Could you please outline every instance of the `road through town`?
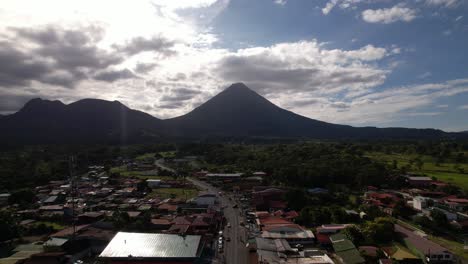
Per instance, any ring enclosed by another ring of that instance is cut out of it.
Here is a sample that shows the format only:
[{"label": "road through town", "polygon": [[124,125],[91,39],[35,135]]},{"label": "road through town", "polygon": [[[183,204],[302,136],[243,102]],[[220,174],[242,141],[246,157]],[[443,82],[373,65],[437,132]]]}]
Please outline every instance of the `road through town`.
[{"label": "road through town", "polygon": [[[241,219],[239,208],[234,208],[235,202],[228,197],[225,195],[220,195],[219,198],[221,206],[225,207],[224,211],[224,215],[231,227],[225,227],[224,232],[225,239],[229,237],[230,241],[229,242],[225,240],[224,245],[224,252],[219,255],[221,262],[219,263],[236,264],[242,264],[249,263],[248,255],[248,251],[246,247],[247,239],[246,231],[244,227],[240,225]],[[200,188],[212,193],[218,194],[220,190],[209,184],[192,178],[186,178],[192,183]]]}]

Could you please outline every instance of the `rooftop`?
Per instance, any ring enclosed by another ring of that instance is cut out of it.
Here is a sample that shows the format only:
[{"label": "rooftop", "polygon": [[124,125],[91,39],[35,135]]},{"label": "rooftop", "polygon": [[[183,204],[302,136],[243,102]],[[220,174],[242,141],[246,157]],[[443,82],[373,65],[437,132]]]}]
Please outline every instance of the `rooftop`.
[{"label": "rooftop", "polygon": [[201,236],[191,235],[184,236],[171,234],[134,233],[123,232],[119,232],[106,247],[99,257],[102,258],[123,258],[127,259],[132,258],[195,258],[199,257],[201,252],[200,248]]}]

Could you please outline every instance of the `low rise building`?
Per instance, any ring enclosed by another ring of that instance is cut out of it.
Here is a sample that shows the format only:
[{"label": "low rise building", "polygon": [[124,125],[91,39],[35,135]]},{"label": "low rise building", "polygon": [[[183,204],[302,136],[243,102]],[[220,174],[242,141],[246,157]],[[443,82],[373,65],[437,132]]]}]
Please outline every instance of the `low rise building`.
[{"label": "low rise building", "polygon": [[162,234],[144,233],[139,233],[119,232],[111,241],[99,256],[100,260],[106,263],[195,263],[200,257],[204,246],[201,239],[201,236],[193,235]]}]

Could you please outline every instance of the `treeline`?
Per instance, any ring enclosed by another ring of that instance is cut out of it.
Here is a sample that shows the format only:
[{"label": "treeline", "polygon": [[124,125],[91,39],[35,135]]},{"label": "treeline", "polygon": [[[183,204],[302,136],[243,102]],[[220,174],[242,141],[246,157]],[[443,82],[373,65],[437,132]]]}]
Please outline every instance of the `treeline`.
[{"label": "treeline", "polygon": [[380,152],[388,154],[396,153],[401,154],[407,154],[424,155],[432,157],[436,163],[450,162],[457,163],[464,163],[468,162],[468,141],[432,141],[402,142],[396,141],[398,142],[358,143],[353,144],[355,149],[358,151],[371,152]]},{"label": "treeline", "polygon": [[254,145],[229,145],[225,144],[205,145],[187,145],[178,149],[181,153],[202,156],[207,165],[205,169],[229,172],[235,171],[250,172],[261,170],[270,174],[267,178],[268,183],[285,184],[289,186],[312,187],[327,187],[332,184],[342,184],[357,189],[370,185],[387,185],[400,184],[400,181],[395,181],[390,178],[395,177],[391,170],[384,164],[364,156],[364,152],[357,149],[354,144],[336,143],[299,143],[297,144]]},{"label": "treeline", "polygon": [[174,149],[174,145],[170,144],[156,144],[154,145],[132,145],[128,146],[88,145],[55,145],[33,146],[26,146],[19,148],[13,148],[0,151],[0,192],[5,191],[10,191],[27,187],[34,187],[46,183],[51,180],[60,180],[67,179],[70,173],[69,158],[73,155],[75,162],[73,170],[77,174],[81,174],[87,172],[88,166],[95,165],[102,165],[108,168],[112,167],[115,159],[119,157],[126,158],[131,158],[149,152],[165,151]]}]

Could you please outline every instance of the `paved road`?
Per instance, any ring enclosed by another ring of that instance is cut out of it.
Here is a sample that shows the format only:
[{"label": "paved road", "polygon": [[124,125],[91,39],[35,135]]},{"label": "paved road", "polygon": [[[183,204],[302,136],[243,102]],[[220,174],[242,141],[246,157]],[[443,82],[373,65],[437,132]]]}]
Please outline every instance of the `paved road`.
[{"label": "paved road", "polygon": [[177,172],[173,169],[164,165],[164,159],[157,159],[159,160],[155,160],[154,164],[161,169],[165,170],[175,173]]},{"label": "paved road", "polygon": [[[246,242],[246,231],[244,227],[240,226],[241,217],[240,214],[240,209],[236,208],[233,208],[234,202],[228,199],[225,194],[220,197],[221,206],[227,206],[224,210],[224,215],[229,223],[231,224],[231,228],[226,227],[224,230],[224,234],[225,238],[229,237],[231,240],[230,242],[224,241],[224,253],[220,255],[220,259],[226,262],[221,261],[221,263],[234,264],[245,264],[249,262],[248,255],[248,251],[245,246]],[[195,185],[210,192],[218,194],[219,190],[213,186],[208,184],[204,182],[199,181],[192,178],[186,178]]]}]

